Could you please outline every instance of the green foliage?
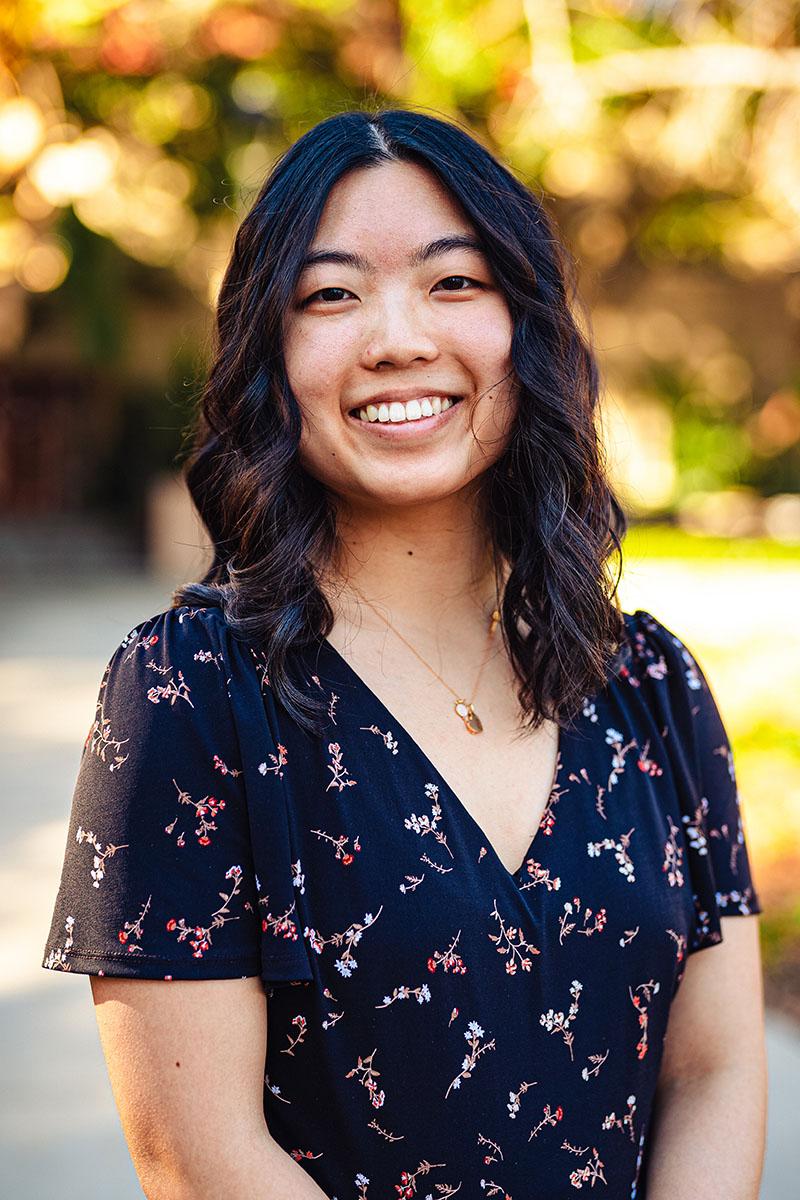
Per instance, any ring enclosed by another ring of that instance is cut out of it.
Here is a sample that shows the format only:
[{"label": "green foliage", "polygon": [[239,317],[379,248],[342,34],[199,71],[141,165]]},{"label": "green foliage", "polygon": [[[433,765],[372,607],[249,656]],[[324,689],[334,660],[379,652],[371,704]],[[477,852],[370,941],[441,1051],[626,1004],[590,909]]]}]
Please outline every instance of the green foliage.
[{"label": "green foliage", "polygon": [[[78,357],[108,365],[118,363],[143,272],[161,292],[188,291],[203,305],[214,302],[203,252],[211,245],[215,266],[276,157],[315,122],[344,109],[396,105],[427,110],[467,125],[526,181],[547,195],[566,228],[574,228],[590,281],[596,272],[598,300],[630,305],[644,272],[667,275],[676,265],[712,274],[716,280],[771,272],[776,295],[786,289],[788,311],[798,311],[790,276],[800,258],[800,157],[794,115],[798,91],[783,61],[798,41],[789,6],[757,34],[747,5],[706,6],[690,13],[684,6],[599,0],[550,6],[495,0],[400,0],[381,6],[362,0],[292,0],[279,7],[240,0],[211,0],[203,5],[126,4],[119,0],[19,0],[6,54],[17,75],[0,97],[28,96],[39,106],[50,148],[99,130],[114,166],[95,196],[61,196],[50,178],[55,197],[41,215],[24,209],[39,150],[9,173],[0,196],[0,243],[8,265],[0,286],[19,278],[30,241],[65,241],[64,268],[49,289],[35,284],[25,296],[33,326],[56,307],[74,329]],[[800,487],[800,438],[774,454],[762,451],[747,432],[747,421],[782,382],[756,370],[751,402],[720,405],[697,388],[685,363],[651,365],[641,352],[632,377],[673,414],[679,483],[674,497],[742,482],[766,494]],[[738,66],[748,50],[758,51],[748,69]],[[744,344],[741,352],[755,361],[757,346]],[[599,217],[582,241],[583,221]]]}]

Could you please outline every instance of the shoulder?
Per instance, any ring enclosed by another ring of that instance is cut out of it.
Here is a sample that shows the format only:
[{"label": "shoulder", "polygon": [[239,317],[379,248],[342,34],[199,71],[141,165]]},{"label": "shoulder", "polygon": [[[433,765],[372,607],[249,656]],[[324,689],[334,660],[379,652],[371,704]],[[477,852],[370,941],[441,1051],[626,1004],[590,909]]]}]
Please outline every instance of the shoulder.
[{"label": "shoulder", "polygon": [[152,645],[168,636],[176,647],[187,646],[195,642],[207,641],[211,637],[218,637],[220,629],[225,626],[225,619],[221,608],[214,606],[193,607],[187,604],[163,609],[140,620],[122,640],[120,646],[125,647],[143,638],[149,639]]},{"label": "shoulder", "polygon": [[186,604],[161,610],[142,619],[115,646],[108,661],[107,671],[133,673],[145,668],[149,671],[176,669],[184,670],[192,664],[216,660],[220,666],[229,658],[229,629],[221,608],[213,606],[195,607]]},{"label": "shoulder", "polygon": [[733,778],[733,763],[729,737],[715,691],[696,655],[683,638],[646,610],[624,615],[627,632],[627,656],[618,677],[636,691],[642,706],[656,722],[669,746],[680,758],[681,770],[690,763],[706,777],[724,771]]},{"label": "shoulder", "polygon": [[691,693],[708,689],[708,683],[695,655],[684,639],[647,610],[638,609],[631,613],[624,612],[625,640],[620,658],[619,675],[635,687],[648,683],[658,684],[666,681],[668,688]]},{"label": "shoulder", "polygon": [[203,708],[211,706],[222,721],[222,710],[230,700],[232,681],[243,677],[246,670],[242,657],[231,651],[228,627],[220,608],[182,605],[163,609],[144,618],[119,640],[107,659],[100,687],[101,714],[115,713],[118,721],[124,716],[130,720],[150,724],[158,719],[155,710],[169,710],[170,715],[188,717],[201,699]]}]

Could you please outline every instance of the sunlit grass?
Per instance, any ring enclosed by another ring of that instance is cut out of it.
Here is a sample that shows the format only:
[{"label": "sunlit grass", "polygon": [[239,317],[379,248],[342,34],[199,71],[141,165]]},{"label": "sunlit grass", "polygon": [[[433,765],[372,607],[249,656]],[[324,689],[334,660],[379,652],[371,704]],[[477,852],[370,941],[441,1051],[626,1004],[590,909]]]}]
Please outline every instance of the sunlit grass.
[{"label": "sunlit grass", "polygon": [[773,562],[796,564],[800,574],[800,543],[784,543],[764,537],[733,538],[689,533],[678,526],[666,524],[631,524],[624,542],[624,553],[638,558],[643,557],[711,560],[746,561],[766,566]]}]

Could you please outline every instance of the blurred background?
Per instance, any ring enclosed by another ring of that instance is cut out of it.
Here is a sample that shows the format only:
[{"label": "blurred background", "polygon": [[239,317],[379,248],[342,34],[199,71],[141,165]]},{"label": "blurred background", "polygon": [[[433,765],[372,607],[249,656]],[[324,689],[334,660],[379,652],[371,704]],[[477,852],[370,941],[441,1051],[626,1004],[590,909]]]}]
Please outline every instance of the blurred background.
[{"label": "blurred background", "polygon": [[88,981],[58,978],[39,967],[60,868],[72,789],[103,666],[125,632],[168,604],[171,588],[202,570],[207,545],[178,477],[177,455],[208,362],[214,302],[235,231],[276,157],[312,124],[344,108],[402,105],[461,121],[531,186],[543,190],[575,255],[605,383],[601,420],[615,482],[631,518],[621,590],[624,608],[646,607],[684,639],[706,670],[731,735],[762,918],[770,1055],[770,1129],[762,1200],[787,1198],[800,1170],[791,1117],[800,1076],[800,292],[800,8],[793,1],[586,0],[290,0],[241,3],[215,0],[19,0],[0,15],[0,590],[0,699],[3,763],[0,980],[7,1102],[2,1117],[8,1196],[61,1197],[139,1196],[97,1042]]}]

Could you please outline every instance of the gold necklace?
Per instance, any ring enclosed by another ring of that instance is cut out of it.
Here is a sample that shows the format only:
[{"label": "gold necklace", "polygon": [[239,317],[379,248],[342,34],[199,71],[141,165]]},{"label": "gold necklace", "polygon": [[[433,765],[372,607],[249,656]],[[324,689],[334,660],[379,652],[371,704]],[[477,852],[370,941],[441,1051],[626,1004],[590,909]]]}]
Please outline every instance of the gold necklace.
[{"label": "gold necklace", "polygon": [[[474,735],[483,731],[483,724],[474,709],[473,703],[462,697],[448,684],[408,641],[358,589],[351,584],[352,589],[376,614],[408,647],[423,664],[455,697],[454,711],[462,721],[466,730]],[[473,701],[476,695],[481,676],[486,663],[491,642],[495,629],[500,620],[499,608],[494,608],[491,615],[486,645],[472,692]]]}]

